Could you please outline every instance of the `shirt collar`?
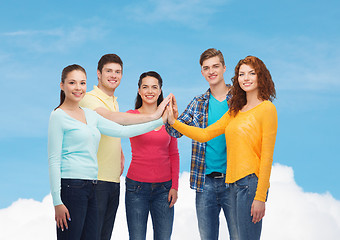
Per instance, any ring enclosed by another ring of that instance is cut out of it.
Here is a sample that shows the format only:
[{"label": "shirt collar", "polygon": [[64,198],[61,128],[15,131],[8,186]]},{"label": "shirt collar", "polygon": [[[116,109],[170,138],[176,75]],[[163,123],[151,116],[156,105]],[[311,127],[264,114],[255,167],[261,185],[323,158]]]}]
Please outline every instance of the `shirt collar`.
[{"label": "shirt collar", "polygon": [[97,96],[101,98],[102,99],[106,100],[110,100],[112,99],[114,101],[118,100],[117,99],[117,97],[115,96],[110,96],[105,93],[100,89],[96,86],[94,85],[93,89]]},{"label": "shirt collar", "polygon": [[[208,100],[210,97],[211,92],[210,87],[203,95],[202,94],[200,98],[203,100]],[[226,96],[226,98],[228,98],[228,99],[230,98],[229,94],[230,96],[230,90]],[[230,84],[226,84],[227,87],[231,87],[231,86]],[[229,96],[229,98],[228,97]]]}]

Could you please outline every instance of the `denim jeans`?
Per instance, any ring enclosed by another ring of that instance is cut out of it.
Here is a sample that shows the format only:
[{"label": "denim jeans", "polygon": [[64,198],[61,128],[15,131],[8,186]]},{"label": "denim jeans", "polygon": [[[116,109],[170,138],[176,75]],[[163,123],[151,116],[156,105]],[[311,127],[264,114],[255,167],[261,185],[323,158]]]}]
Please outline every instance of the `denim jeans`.
[{"label": "denim jeans", "polygon": [[257,187],[258,179],[255,174],[251,174],[235,182],[230,184],[225,185],[229,186],[232,197],[236,199],[234,207],[236,211],[236,218],[238,233],[240,240],[259,240],[260,238],[262,226],[262,220],[255,224],[252,222],[251,209],[252,203],[253,203]]},{"label": "denim jeans", "polygon": [[125,199],[127,220],[130,240],[145,240],[146,236],[147,222],[149,211],[151,214],[155,240],[169,240],[171,236],[174,216],[174,207],[169,208],[168,195],[172,185],[171,181],[159,183],[148,183],[135,181],[128,178],[126,178],[126,195]]},{"label": "denim jeans", "polygon": [[110,240],[111,238],[113,228],[117,210],[118,209],[120,192],[120,183],[103,181],[98,181],[96,188],[98,216],[98,240]]},{"label": "denim jeans", "polygon": [[225,178],[214,178],[206,176],[205,181],[203,188],[203,192],[196,192],[196,211],[198,222],[199,231],[201,240],[217,240],[219,235],[219,215],[222,208],[225,215],[228,227],[230,240],[238,240],[237,229],[235,218],[234,200],[230,194],[230,189],[226,186],[225,182]]},{"label": "denim jeans", "polygon": [[64,229],[64,231],[61,231],[61,228],[57,228],[57,240],[91,240],[96,239],[97,235],[97,206],[95,190],[97,180],[65,179],[61,179],[61,198],[64,204],[68,210],[70,215],[71,221],[68,221],[68,229]]}]

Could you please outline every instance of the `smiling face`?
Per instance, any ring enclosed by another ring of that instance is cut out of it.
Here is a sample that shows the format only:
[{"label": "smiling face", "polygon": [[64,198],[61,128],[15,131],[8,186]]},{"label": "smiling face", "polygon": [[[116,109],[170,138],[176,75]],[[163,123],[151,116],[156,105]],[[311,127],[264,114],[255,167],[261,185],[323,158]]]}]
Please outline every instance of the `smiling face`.
[{"label": "smiling face", "polygon": [[209,83],[209,85],[217,85],[224,81],[224,79],[223,75],[226,70],[226,66],[222,64],[219,57],[217,56],[210,58],[203,61],[202,66],[201,72],[204,77]]},{"label": "smiling face", "polygon": [[108,63],[103,66],[101,73],[98,69],[97,71],[98,81],[98,87],[104,92],[108,95],[111,96],[113,95],[115,90],[119,85],[121,81],[122,75],[122,68],[120,64],[116,63]]},{"label": "smiling face", "polygon": [[86,74],[82,71],[78,70],[74,70],[70,72],[69,72],[66,77],[64,81],[60,83],[60,88],[64,91],[65,95],[65,101],[78,102],[83,98],[86,92]]},{"label": "smiling face", "polygon": [[242,90],[244,90],[247,94],[250,93],[254,92],[257,93],[258,91],[258,77],[256,73],[254,68],[252,66],[244,64],[242,64],[239,69],[238,80],[238,82]]},{"label": "smiling face", "polygon": [[142,79],[142,83],[139,88],[138,91],[138,92],[141,97],[143,104],[157,104],[157,101],[161,93],[161,89],[159,85],[158,81],[155,77],[149,76],[147,76]]}]

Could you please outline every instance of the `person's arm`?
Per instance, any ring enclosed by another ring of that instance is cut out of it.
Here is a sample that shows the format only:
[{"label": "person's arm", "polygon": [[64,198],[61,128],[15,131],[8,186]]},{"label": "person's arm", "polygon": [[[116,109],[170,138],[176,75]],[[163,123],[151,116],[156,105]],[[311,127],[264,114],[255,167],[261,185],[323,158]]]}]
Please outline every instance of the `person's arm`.
[{"label": "person's arm", "polygon": [[48,130],[48,152],[49,172],[51,192],[52,197],[55,208],[55,220],[58,227],[64,231],[64,228],[68,229],[67,219],[71,221],[69,212],[65,205],[62,202],[60,194],[61,184],[61,172],[60,168],[61,164],[61,156],[63,140],[63,130],[61,122],[60,116],[53,112],[50,118]]},{"label": "person's arm", "polygon": [[263,118],[262,127],[262,134],[261,157],[259,170],[258,183],[255,199],[261,201],[265,202],[267,195],[267,191],[269,187],[269,182],[271,171],[276,137],[278,122],[276,109],[273,104],[268,104],[266,107]]},{"label": "person's arm", "polygon": [[256,193],[251,209],[251,215],[253,218],[252,222],[257,223],[262,219],[265,214],[265,203],[269,186],[269,182],[271,171],[272,166],[274,149],[276,137],[278,123],[276,110],[274,104],[269,104],[268,108],[263,117],[262,132],[261,160],[260,164],[260,168],[258,180],[258,184]]},{"label": "person's arm", "polygon": [[170,104],[171,105],[167,107],[168,115],[168,123],[175,129],[180,132],[184,135],[196,141],[202,142],[206,142],[224,133],[225,132],[225,128],[228,123],[230,119],[229,111],[222,116],[218,121],[206,128],[202,128],[191,126],[189,126],[175,119],[173,114],[172,105]]},{"label": "person's arm", "polygon": [[[197,102],[196,98],[193,99],[187,106],[183,113],[178,117],[178,109],[177,102],[174,96],[173,95],[171,105],[172,103],[172,109],[175,120],[176,119],[179,121],[188,125],[192,125],[194,118],[194,114],[193,109],[194,109]],[[165,126],[166,130],[170,136],[178,138],[182,137],[183,134],[182,134],[167,123],[165,123]]]},{"label": "person's arm", "polygon": [[156,112],[155,112],[151,114],[134,114],[122,112],[113,112],[103,107],[99,107],[95,109],[94,110],[99,114],[107,119],[108,119],[122,125],[129,125],[143,123],[155,120],[161,117],[167,104],[168,104],[170,100],[172,95],[170,93],[160,104],[157,108]]},{"label": "person's arm", "polygon": [[169,155],[171,167],[172,182],[172,186],[170,192],[169,190],[168,200],[170,203],[169,207],[171,208],[176,203],[178,196],[178,189],[179,169],[179,156],[177,140],[176,138],[171,137],[170,143],[169,146]]},{"label": "person's arm", "polygon": [[[152,130],[162,125],[163,125],[163,119],[161,118],[160,118],[156,120],[145,123],[130,125],[127,126],[121,125],[109,120],[94,112],[94,114],[96,114],[97,120],[97,127],[101,134],[107,135],[113,137],[124,138],[128,138],[143,134]],[[136,114],[131,114],[134,115],[138,115]],[[166,121],[166,117],[165,119],[164,121]]]},{"label": "person's arm", "polygon": [[60,193],[61,185],[61,157],[62,153],[63,135],[64,134],[62,126],[62,119],[60,115],[56,112],[52,112],[49,122],[48,131],[48,153],[49,173],[51,193],[53,201],[54,206],[62,204]]}]

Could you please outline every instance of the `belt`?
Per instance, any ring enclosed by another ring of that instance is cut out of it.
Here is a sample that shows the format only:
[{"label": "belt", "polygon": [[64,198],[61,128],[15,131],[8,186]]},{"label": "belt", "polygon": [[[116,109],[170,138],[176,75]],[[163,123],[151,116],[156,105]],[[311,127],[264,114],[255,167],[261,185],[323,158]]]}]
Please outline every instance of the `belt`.
[{"label": "belt", "polygon": [[224,178],[225,176],[225,174],[223,173],[217,172],[213,172],[211,173],[206,175],[207,177],[216,178]]}]

